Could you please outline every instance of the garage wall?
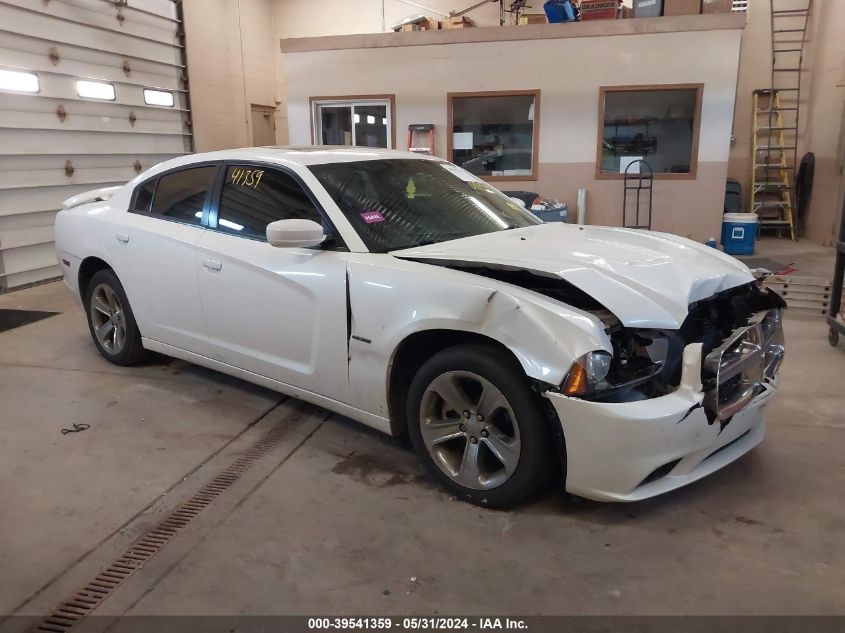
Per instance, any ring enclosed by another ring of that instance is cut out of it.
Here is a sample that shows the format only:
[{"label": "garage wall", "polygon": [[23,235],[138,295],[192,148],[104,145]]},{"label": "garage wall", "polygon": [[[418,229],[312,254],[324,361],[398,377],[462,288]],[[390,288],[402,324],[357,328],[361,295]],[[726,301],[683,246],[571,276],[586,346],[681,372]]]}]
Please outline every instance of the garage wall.
[{"label": "garage wall", "polygon": [[188,66],[191,82],[191,94],[196,152],[253,145],[250,112],[253,105],[273,109],[277,109],[277,59],[278,39],[274,34],[271,8],[272,0],[184,0],[183,5]]},{"label": "garage wall", "polygon": [[826,2],[814,2],[814,9],[808,29],[811,50],[807,60],[808,82],[805,93],[809,102],[802,115],[804,131],[799,146],[798,161],[805,151],[815,153],[815,171],[813,192],[805,223],[805,238],[827,245],[833,245],[841,217],[843,198],[845,194],[845,178],[842,171],[845,166],[845,42],[842,31],[845,20],[845,2]]},{"label": "garage wall", "polygon": [[[53,221],[64,199],[84,191],[125,182],[156,163],[191,150],[188,104],[183,82],[184,67],[176,3],[170,0],[147,0],[137,6],[122,6],[99,0],[0,0],[0,68],[29,71],[38,75],[41,90],[35,95],[0,90],[0,291],[59,276],[53,248]],[[115,88],[115,101],[102,101],[80,98],[76,91],[76,80],[80,78],[110,82]],[[144,87],[164,89],[175,93],[175,105],[171,108],[144,104]]]},{"label": "garage wall", "polygon": [[[799,161],[805,152],[812,151],[816,156],[814,191],[805,224],[805,237],[815,242],[827,245],[833,244],[841,211],[843,187],[840,169],[843,163],[843,119],[845,103],[845,39],[840,35],[845,21],[845,2],[814,0],[808,27],[802,81],[800,132],[797,157]],[[748,4],[748,23],[743,34],[734,129],[736,140],[730,153],[729,176],[742,182],[745,209],[748,205],[751,170],[751,102],[753,89],[770,87],[771,81],[771,28],[770,3],[764,0],[754,0]],[[806,7],[807,0],[793,0],[786,8]]]},{"label": "garage wall", "polygon": [[[424,34],[410,33],[369,37],[320,38],[290,42],[286,56],[290,141],[293,145],[310,143],[309,96],[394,93],[396,97],[396,129],[403,132],[410,123],[435,123],[438,155],[445,156],[448,91],[541,89],[539,176],[537,182],[496,182],[499,189],[529,189],[565,200],[574,213],[578,188],[587,188],[588,223],[614,225],[621,224],[623,181],[595,179],[599,86],[643,84],[704,83],[697,175],[694,180],[656,180],[654,186],[654,228],[702,240],[719,235],[732,125],[742,22],[728,15],[629,21],[632,28],[657,27],[675,32],[606,35],[597,37],[578,36],[594,25],[578,25],[553,31],[561,35],[553,39],[499,40],[444,44],[423,44]],[[587,72],[576,64],[571,67],[540,63],[536,60],[572,60],[596,59]],[[710,19],[715,30],[683,31],[682,24],[703,26]],[[420,40],[420,45],[394,46],[399,41]],[[371,43],[371,47],[357,48],[354,40]],[[399,133],[398,149],[404,149],[405,137]],[[300,50],[309,46],[342,50]],[[431,34],[441,41],[447,34]],[[609,25],[620,30],[630,25]]]},{"label": "garage wall", "polygon": [[[196,150],[202,151],[254,145],[250,109],[254,106],[273,109],[277,144],[288,144],[288,125],[286,99],[288,82],[285,64],[277,43],[282,38],[381,32],[405,17],[427,12],[398,0],[226,0],[183,0],[185,19],[187,53],[190,78]],[[498,2],[490,2],[467,14],[480,26],[499,25]],[[419,4],[444,12],[464,9],[473,4],[472,0],[428,0]]]}]

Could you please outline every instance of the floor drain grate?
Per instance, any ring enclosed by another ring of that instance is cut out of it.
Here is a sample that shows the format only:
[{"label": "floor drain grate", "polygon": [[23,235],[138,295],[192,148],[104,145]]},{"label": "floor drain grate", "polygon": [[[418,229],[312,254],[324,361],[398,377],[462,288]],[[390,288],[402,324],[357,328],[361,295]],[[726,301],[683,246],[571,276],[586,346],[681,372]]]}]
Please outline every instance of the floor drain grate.
[{"label": "floor drain grate", "polygon": [[157,553],[212,502],[282,440],[289,426],[289,420],[283,420],[242,453],[240,457],[206,484],[190,498],[181,504],[164,519],[144,534],[121,555],[104,568],[92,579],[56,607],[53,612],[38,623],[33,630],[54,633],[64,633],[89,614],[107,597],[138,569]]}]

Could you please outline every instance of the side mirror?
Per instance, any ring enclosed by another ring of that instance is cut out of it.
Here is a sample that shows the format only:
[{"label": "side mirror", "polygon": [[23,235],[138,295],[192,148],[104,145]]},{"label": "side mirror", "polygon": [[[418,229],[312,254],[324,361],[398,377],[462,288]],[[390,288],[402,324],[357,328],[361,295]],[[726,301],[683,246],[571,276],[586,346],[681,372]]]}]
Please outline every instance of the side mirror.
[{"label": "side mirror", "polygon": [[511,196],[510,199],[513,202],[521,206],[521,207],[526,208],[526,203],[522,199],[515,197]]},{"label": "side mirror", "polygon": [[311,247],[321,244],[326,238],[321,225],[311,220],[303,219],[286,219],[272,222],[266,226],[266,239],[273,247]]}]

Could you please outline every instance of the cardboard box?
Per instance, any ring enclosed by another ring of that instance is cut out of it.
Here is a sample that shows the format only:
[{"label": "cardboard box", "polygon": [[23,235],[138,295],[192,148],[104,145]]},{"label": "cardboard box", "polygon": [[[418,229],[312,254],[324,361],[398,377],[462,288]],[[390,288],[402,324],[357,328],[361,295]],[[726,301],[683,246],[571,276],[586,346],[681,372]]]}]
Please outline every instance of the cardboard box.
[{"label": "cardboard box", "polygon": [[699,14],[701,13],[701,0],[664,0],[663,13],[664,16],[690,15]]},{"label": "cardboard box", "polygon": [[616,19],[618,15],[620,5],[618,0],[583,0],[580,4],[580,19],[583,21],[597,19]]},{"label": "cardboard box", "polygon": [[436,30],[438,27],[438,22],[428,17],[427,19],[412,23],[402,25],[401,27],[395,29],[396,32],[405,32],[425,30]]},{"label": "cardboard box", "polygon": [[547,19],[545,14],[524,14],[519,17],[518,23],[519,25],[532,24],[543,24],[547,23]]},{"label": "cardboard box", "polygon": [[702,13],[706,14],[715,13],[728,13],[732,12],[732,0],[702,0]]},{"label": "cardboard box", "polygon": [[451,29],[468,28],[474,26],[473,22],[465,16],[452,16],[439,21],[439,29]]}]

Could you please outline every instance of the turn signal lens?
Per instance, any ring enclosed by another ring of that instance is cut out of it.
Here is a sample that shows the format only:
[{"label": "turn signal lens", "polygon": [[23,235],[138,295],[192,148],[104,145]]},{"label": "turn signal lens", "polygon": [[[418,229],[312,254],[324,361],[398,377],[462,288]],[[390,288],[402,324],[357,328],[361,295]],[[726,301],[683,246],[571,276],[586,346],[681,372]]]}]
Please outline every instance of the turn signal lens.
[{"label": "turn signal lens", "polygon": [[567,375],[562,387],[564,394],[569,395],[583,394],[594,388],[606,377],[609,372],[612,358],[610,354],[604,351],[597,351],[586,354],[575,362]]},{"label": "turn signal lens", "polygon": [[567,395],[575,395],[585,393],[587,385],[586,371],[580,363],[576,362],[570,370],[564,382],[563,389],[563,393]]}]

